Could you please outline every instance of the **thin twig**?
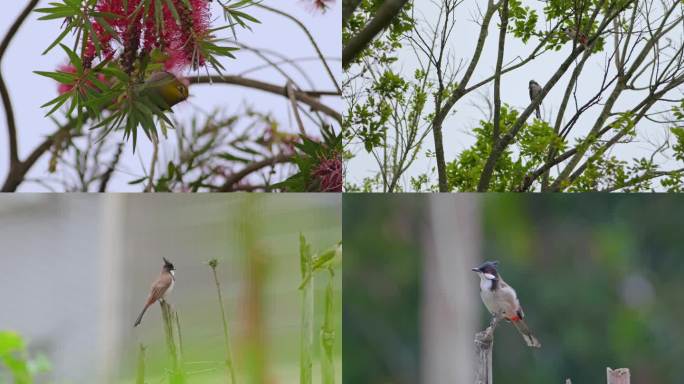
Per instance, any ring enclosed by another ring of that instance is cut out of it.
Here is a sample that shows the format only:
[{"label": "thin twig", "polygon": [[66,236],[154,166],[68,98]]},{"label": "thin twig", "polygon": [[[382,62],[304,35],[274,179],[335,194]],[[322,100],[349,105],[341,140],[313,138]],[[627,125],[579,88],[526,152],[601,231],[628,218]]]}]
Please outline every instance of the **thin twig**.
[{"label": "thin twig", "polygon": [[290,81],[288,81],[286,86],[288,94],[292,107],[293,113],[297,122],[301,135],[306,136],[306,132],[300,115],[298,109],[299,109],[296,98],[294,92],[294,84]]},{"label": "thin twig", "polygon": [[98,190],[100,192],[106,192],[107,187],[113,173],[120,159],[120,157],[123,151],[123,142],[118,144],[117,149],[111,163],[101,178],[100,184]]},{"label": "thin twig", "polygon": [[305,33],[309,39],[317,53],[337,91],[340,93],[342,92],[340,87],[336,80],[334,75],[325,58],[312,35],[308,30],[305,25],[296,18],[284,12],[259,3],[256,3],[257,6],[270,11],[281,15],[288,18],[297,24]]},{"label": "thin twig", "polygon": [[152,192],[153,188],[155,172],[156,165],[158,158],[158,151],[159,141],[156,133],[152,133],[150,136],[151,141],[153,145],[153,152],[151,160],[150,168],[149,172],[148,183],[145,189],[145,192]]}]

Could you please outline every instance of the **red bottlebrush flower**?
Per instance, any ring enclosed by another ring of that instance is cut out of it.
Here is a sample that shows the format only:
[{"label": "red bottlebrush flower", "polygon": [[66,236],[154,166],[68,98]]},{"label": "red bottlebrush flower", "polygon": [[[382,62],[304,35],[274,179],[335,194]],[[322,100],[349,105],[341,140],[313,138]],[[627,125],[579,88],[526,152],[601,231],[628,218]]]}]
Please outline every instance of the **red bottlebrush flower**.
[{"label": "red bottlebrush flower", "polygon": [[[66,64],[64,65],[60,65],[57,69],[58,72],[71,73],[76,73],[77,71],[75,67],[71,64]],[[70,91],[73,89],[73,85],[68,84],[58,83],[58,93],[61,95]]]},{"label": "red bottlebrush flower", "polygon": [[342,162],[339,154],[335,154],[332,158],[328,159],[323,157],[312,173],[312,175],[319,183],[321,192],[342,192]]},{"label": "red bottlebrush flower", "polygon": [[[166,68],[179,70],[190,65],[196,67],[205,64],[204,58],[199,54],[197,41],[205,37],[210,27],[210,0],[171,0],[179,16],[178,22],[166,2],[150,2],[147,8],[139,6],[143,0],[98,0],[96,11],[116,15],[118,17],[104,17],[108,24],[112,26],[116,36],[107,31],[97,20],[91,21],[104,57],[112,57],[114,50],[113,41],[117,40],[123,42],[123,51],[119,57],[124,68],[128,72],[133,71],[133,64],[142,52],[148,52],[157,47],[170,57],[165,64]],[[97,52],[92,38],[89,38],[84,56],[88,67]],[[159,12],[164,27],[157,25]],[[162,4],[161,12],[155,9],[158,4]],[[190,2],[191,8],[186,7],[186,2]]]},{"label": "red bottlebrush flower", "polygon": [[168,41],[169,43],[167,52],[171,57],[165,67],[170,68],[191,65],[194,69],[205,64],[204,58],[199,52],[197,41],[205,37],[209,29],[210,17],[210,4],[209,0],[188,0],[193,7],[189,10],[182,0],[175,0],[174,4],[179,13],[180,23],[174,30],[169,31]]},{"label": "red bottlebrush flower", "polygon": [[[74,74],[78,72],[77,71],[74,65],[70,64],[64,64],[57,67],[58,72],[70,73]],[[75,84],[68,84],[58,83],[58,93],[61,95],[65,93],[69,92],[74,88]],[[98,74],[97,78],[101,82],[106,84],[108,81],[106,77],[102,74]],[[89,80],[84,83],[88,86],[92,88],[96,88],[96,85]]]},{"label": "red bottlebrush flower", "polygon": [[332,6],[333,3],[334,5],[335,0],[306,0],[309,4],[312,10],[319,11],[323,13],[328,10],[328,8]]}]

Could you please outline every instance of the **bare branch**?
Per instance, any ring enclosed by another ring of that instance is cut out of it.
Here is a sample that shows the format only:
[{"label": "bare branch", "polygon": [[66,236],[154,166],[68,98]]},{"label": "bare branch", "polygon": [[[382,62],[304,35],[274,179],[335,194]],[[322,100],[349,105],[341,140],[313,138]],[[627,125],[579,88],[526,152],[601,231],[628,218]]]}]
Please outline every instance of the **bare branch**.
[{"label": "bare branch", "polygon": [[279,163],[285,163],[292,162],[294,158],[293,155],[280,154],[271,158],[256,162],[250,163],[241,170],[228,177],[221,188],[219,188],[219,191],[224,192],[228,192],[233,191],[237,188],[236,184],[250,174],[258,170],[269,166],[273,166]]},{"label": "bare branch", "polygon": [[[18,141],[14,114],[8,90],[0,69],[0,94],[5,108],[9,141],[10,168],[14,167],[19,163],[18,148]],[[33,9],[37,4],[39,0],[31,0],[24,9],[21,14],[17,17],[0,44],[0,65],[10,43],[25,20]]]},{"label": "bare branch", "polygon": [[[199,76],[191,78],[191,82],[195,84],[207,84],[218,83],[236,85],[257,89],[279,95],[288,97],[287,86],[280,86],[251,79],[235,76]],[[342,119],[341,114],[320,102],[316,97],[319,92],[315,91],[309,92],[296,90],[294,94],[298,101],[306,104],[314,110],[324,113],[338,121],[341,125]]]}]

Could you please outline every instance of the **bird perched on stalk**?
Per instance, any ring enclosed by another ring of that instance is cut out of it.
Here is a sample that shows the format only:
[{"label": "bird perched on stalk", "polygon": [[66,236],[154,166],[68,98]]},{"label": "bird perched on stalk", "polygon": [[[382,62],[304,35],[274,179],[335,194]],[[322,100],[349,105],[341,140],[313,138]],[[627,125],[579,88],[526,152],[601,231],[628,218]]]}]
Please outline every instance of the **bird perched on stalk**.
[{"label": "bird perched on stalk", "polygon": [[524,313],[516,294],[515,290],[502,279],[497,270],[498,261],[487,261],[472,270],[477,273],[480,279],[481,299],[488,310],[497,320],[504,319],[512,323],[522,336],[526,343],[529,347],[540,348],[541,344],[532,333],[523,319]]},{"label": "bird perched on stalk", "polygon": [[142,94],[150,97],[155,104],[162,110],[169,110],[175,105],[187,99],[189,95],[187,85],[182,82],[174,75],[165,71],[153,72],[145,81],[142,87]]},{"label": "bird perched on stalk", "polygon": [[[541,94],[542,90],[541,86],[534,80],[530,80],[529,85],[529,92],[530,98],[533,103],[536,98],[537,98],[537,96]],[[540,106],[537,106],[536,111],[536,117],[541,120]]]},{"label": "bird perched on stalk", "polygon": [[145,302],[145,304],[134,325],[134,327],[138,326],[141,322],[144,314],[148,308],[158,300],[165,300],[167,294],[171,292],[175,284],[175,268],[173,264],[165,258],[163,258],[164,263],[160,274],[153,283],[149,294]]}]

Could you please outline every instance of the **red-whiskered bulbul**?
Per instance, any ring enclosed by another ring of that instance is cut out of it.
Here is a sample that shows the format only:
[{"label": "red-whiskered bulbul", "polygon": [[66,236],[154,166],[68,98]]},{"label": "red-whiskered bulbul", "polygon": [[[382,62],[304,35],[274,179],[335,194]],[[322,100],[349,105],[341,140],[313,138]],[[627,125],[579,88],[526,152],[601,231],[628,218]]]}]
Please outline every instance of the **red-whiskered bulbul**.
[{"label": "red-whiskered bulbul", "polygon": [[159,276],[152,285],[151,290],[143,309],[135,322],[134,327],[140,324],[143,316],[147,309],[158,300],[164,300],[166,294],[170,293],[174,286],[175,282],[175,269],[172,263],[167,260],[168,259],[163,258],[164,264],[161,272]]},{"label": "red-whiskered bulbul", "polygon": [[[537,96],[541,94],[542,90],[541,86],[534,80],[530,80],[529,85],[529,95],[532,102],[536,99]],[[541,119],[540,106],[537,106],[536,111],[535,109],[537,119]]]},{"label": "red-whiskered bulbul", "polygon": [[574,41],[576,39],[578,43],[586,48],[588,48],[588,36],[583,33],[578,33],[576,28],[573,28],[567,27],[563,29],[563,31],[570,39]]},{"label": "red-whiskered bulbul", "polygon": [[485,306],[488,310],[495,318],[508,320],[513,324],[523,337],[528,346],[538,348],[542,346],[537,339],[531,332],[523,319],[524,313],[516,294],[515,290],[503,281],[497,270],[498,261],[487,261],[472,270],[478,273],[480,280],[481,297]]}]

